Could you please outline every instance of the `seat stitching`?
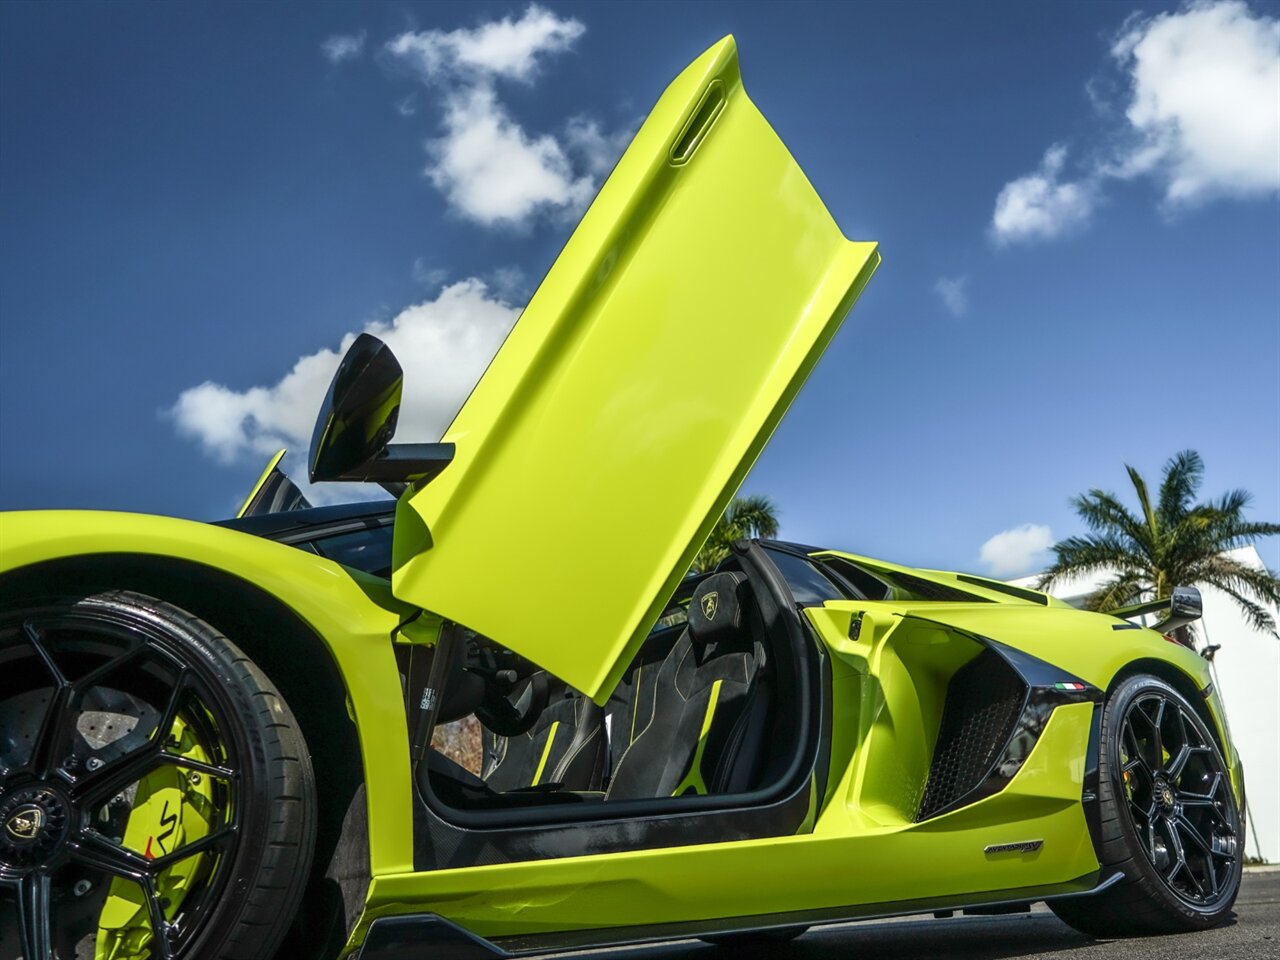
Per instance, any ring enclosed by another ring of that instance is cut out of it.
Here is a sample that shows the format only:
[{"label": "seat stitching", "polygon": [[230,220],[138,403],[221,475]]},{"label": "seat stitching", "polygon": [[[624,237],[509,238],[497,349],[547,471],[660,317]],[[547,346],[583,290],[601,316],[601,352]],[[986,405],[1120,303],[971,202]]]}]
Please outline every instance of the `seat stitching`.
[{"label": "seat stitching", "polygon": [[[650,716],[646,725],[631,743],[623,753],[614,769],[612,780],[606,794],[606,800],[612,792],[613,788],[617,781],[617,775],[627,757],[633,748],[650,728],[656,715],[656,704],[658,688],[655,684]],[[672,684],[677,693],[687,705],[688,700],[679,689],[679,687]]]},{"label": "seat stitching", "polygon": [[553,772],[553,778],[558,779],[563,776],[572,762],[582,750],[596,735],[600,731],[600,727],[598,726],[593,729],[591,733],[576,746],[561,762]]}]

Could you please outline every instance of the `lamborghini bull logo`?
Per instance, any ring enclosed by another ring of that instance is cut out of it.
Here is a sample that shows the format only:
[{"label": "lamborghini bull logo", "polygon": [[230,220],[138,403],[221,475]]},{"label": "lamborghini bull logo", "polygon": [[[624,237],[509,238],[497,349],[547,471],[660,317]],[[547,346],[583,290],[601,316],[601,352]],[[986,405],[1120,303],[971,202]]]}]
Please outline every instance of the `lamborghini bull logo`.
[{"label": "lamborghini bull logo", "polygon": [[39,833],[43,825],[44,817],[43,811],[37,807],[27,807],[16,812],[6,821],[5,828],[10,836],[19,841],[28,841],[34,839]]},{"label": "lamborghini bull logo", "polygon": [[718,591],[713,591],[706,594],[701,600],[701,607],[703,614],[708,620],[713,620],[718,609]]}]

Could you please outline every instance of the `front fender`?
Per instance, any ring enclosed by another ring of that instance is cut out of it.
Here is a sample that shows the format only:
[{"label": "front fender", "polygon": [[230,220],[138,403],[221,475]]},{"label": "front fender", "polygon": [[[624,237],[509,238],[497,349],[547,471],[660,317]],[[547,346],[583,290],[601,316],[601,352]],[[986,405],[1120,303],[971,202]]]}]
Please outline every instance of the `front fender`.
[{"label": "front fender", "polygon": [[1152,659],[1164,662],[1189,678],[1200,691],[1210,683],[1209,666],[1203,659],[1182,645],[1167,641],[1156,631],[1121,622],[1113,617],[1068,607],[1042,607],[1019,605],[953,605],[942,615],[932,615],[925,609],[913,609],[910,614],[995,639],[1062,668],[1101,689],[1107,689],[1116,675],[1132,662]]},{"label": "front fender", "polygon": [[393,633],[416,609],[393,598],[388,582],[350,570],[317,555],[232,530],[193,521],[147,515],[90,511],[36,511],[0,514],[0,600],[6,575],[48,562],[71,558],[141,556],[188,561],[244,581],[289,609],[312,630],[329,651],[344,684],[358,732],[367,792],[371,872],[375,875],[412,870],[412,795],[403,696],[392,644]]}]

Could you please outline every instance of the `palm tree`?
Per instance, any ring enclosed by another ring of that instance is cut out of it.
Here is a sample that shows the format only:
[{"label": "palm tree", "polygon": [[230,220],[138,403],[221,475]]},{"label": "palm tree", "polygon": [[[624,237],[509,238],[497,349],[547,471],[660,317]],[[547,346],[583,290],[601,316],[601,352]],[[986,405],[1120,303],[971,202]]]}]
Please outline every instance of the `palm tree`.
[{"label": "palm tree", "polygon": [[1091,533],[1070,537],[1054,545],[1056,560],[1039,580],[1041,590],[1064,578],[1107,572],[1112,577],[1085,600],[1088,609],[1107,610],[1144,599],[1164,599],[1176,585],[1210,584],[1231,596],[1254,627],[1278,637],[1275,621],[1264,605],[1280,605],[1280,582],[1275,571],[1248,566],[1226,556],[1226,552],[1263,537],[1280,534],[1280,524],[1248,521],[1242,515],[1252,496],[1245,490],[1231,490],[1216,501],[1196,502],[1204,471],[1203,459],[1193,450],[1179,452],[1165,464],[1156,504],[1152,503],[1146,482],[1135,468],[1125,465],[1142,513],[1136,516],[1115,494],[1095,488],[1071,501]]},{"label": "palm tree", "polygon": [[694,561],[694,570],[705,571],[712,569],[729,554],[731,545],[739,539],[756,537],[769,538],[776,537],[779,527],[777,508],[769,497],[761,495],[735,497],[713,529]]}]

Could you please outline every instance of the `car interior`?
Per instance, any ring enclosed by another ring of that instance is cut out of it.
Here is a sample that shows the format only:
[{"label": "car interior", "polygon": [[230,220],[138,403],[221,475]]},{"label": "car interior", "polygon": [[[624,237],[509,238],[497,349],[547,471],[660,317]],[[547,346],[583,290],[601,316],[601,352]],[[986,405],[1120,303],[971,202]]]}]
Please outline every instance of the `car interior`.
[{"label": "car interior", "polygon": [[449,805],[473,809],[639,800],[746,792],[759,785],[772,746],[765,737],[777,706],[774,648],[747,575],[740,570],[728,569],[686,578],[604,708],[549,675],[474,633],[449,669],[438,723],[474,713],[483,726],[483,767],[478,777],[436,750],[428,762],[430,792]]}]

